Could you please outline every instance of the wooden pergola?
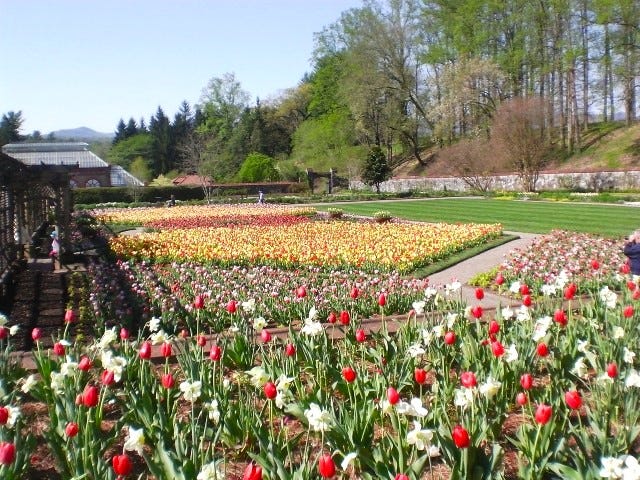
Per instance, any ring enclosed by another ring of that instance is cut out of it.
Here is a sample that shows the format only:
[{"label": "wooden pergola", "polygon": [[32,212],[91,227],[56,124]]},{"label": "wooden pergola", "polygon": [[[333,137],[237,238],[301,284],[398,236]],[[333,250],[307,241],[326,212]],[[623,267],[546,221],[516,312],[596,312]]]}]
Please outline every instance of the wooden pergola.
[{"label": "wooden pergola", "polygon": [[70,229],[72,202],[69,179],[70,166],[58,165],[34,165],[28,166],[10,156],[0,152],[0,286],[3,290],[12,267],[16,262],[27,257],[34,243],[41,237],[49,235],[55,230],[60,244],[60,256],[69,251]]}]

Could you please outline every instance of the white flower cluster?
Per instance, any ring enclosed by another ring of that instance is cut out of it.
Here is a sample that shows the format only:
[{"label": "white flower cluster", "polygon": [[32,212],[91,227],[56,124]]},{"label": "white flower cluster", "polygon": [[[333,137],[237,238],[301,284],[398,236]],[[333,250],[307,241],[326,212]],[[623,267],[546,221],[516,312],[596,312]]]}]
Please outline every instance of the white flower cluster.
[{"label": "white flower cluster", "polygon": [[334,423],[333,416],[329,410],[322,410],[318,404],[310,403],[309,408],[304,411],[304,414],[309,424],[310,429],[318,432],[322,432],[330,430]]},{"label": "white flower cluster", "polygon": [[628,480],[640,480],[640,465],[637,459],[630,455],[623,455],[619,457],[605,457],[601,458],[602,467],[599,472],[601,478]]}]

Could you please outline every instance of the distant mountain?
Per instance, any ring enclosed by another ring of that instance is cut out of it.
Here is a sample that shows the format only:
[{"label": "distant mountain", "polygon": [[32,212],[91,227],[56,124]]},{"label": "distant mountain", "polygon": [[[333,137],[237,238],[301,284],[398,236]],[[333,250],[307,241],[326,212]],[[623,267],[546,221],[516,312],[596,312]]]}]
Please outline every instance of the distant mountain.
[{"label": "distant mountain", "polygon": [[81,140],[90,141],[94,141],[104,139],[109,139],[113,137],[113,133],[105,133],[99,132],[87,127],[78,127],[80,128],[68,129],[63,129],[52,132],[57,140],[61,140],[65,139],[81,141]]}]

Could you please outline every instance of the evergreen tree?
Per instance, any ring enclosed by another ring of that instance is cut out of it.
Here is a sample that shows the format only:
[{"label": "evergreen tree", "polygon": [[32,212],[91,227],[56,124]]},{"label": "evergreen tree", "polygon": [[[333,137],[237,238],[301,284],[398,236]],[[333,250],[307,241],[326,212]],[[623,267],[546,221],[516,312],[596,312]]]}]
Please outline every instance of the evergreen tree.
[{"label": "evergreen tree", "polygon": [[376,192],[380,194],[380,184],[391,177],[392,172],[388,164],[386,156],[380,147],[374,146],[370,151],[366,158],[363,168],[362,175],[362,179],[365,184],[376,187]]},{"label": "evergreen tree", "polygon": [[171,146],[171,140],[170,123],[168,118],[159,105],[155,115],[150,118],[149,131],[153,139],[152,158],[153,164],[153,168],[155,175],[163,174],[168,172],[174,167],[170,158]]},{"label": "evergreen tree", "polygon": [[22,111],[14,112],[15,111],[10,111],[3,115],[0,121],[0,146],[9,143],[22,141],[23,137],[20,133],[20,130],[24,121],[22,117]]},{"label": "evergreen tree", "polygon": [[114,146],[121,141],[127,138],[126,131],[126,125],[123,119],[121,117],[118,123],[112,143]]},{"label": "evergreen tree", "polygon": [[128,122],[125,129],[125,138],[129,138],[139,133],[138,130],[135,120],[131,117]]}]

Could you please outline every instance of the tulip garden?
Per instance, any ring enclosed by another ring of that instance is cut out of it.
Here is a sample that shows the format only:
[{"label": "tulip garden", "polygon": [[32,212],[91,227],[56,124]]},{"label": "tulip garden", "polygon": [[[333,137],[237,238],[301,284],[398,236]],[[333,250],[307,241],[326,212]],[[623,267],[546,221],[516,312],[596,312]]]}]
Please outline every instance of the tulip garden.
[{"label": "tulip garden", "polygon": [[[458,281],[439,286],[410,274],[415,269],[500,236],[501,225],[382,223],[321,218],[310,208],[229,206],[99,211],[95,214],[113,222],[147,228],[144,234],[111,238],[112,256],[91,263],[81,280],[73,280],[63,328],[54,339],[43,339],[38,328],[33,330],[35,371],[21,368],[10,343],[19,326],[0,315],[0,478],[103,479],[433,479],[640,479],[639,279],[630,274],[618,241],[557,231],[539,238],[531,249],[514,252],[490,274],[490,283],[476,289],[474,303],[463,302]],[[486,307],[485,292],[501,293],[506,303],[493,310]]]}]

